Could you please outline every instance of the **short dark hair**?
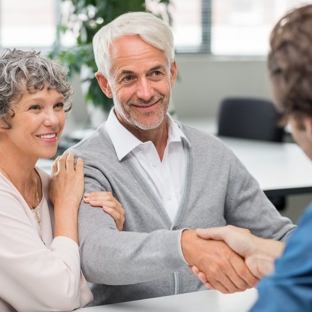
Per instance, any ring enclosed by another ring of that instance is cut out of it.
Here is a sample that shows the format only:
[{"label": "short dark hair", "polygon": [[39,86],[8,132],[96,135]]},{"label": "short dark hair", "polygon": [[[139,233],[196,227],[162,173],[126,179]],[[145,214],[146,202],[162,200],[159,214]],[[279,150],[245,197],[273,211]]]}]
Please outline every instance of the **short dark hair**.
[{"label": "short dark hair", "polygon": [[270,51],[268,57],[268,67],[276,105],[278,109],[282,114],[285,123],[290,115],[295,118],[300,128],[304,127],[301,121],[303,116],[312,116],[312,5],[307,5],[295,9],[289,12],[283,17],[279,21],[275,26],[272,31],[270,39]]}]

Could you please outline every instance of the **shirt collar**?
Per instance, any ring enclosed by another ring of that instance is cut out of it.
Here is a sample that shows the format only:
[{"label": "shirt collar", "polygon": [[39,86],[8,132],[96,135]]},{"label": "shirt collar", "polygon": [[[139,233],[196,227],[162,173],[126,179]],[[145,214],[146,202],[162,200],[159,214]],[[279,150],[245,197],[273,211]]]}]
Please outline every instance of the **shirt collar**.
[{"label": "shirt collar", "polygon": [[[117,118],[114,112],[114,107],[110,112],[107,120],[105,124],[106,129],[109,135],[114,147],[119,161],[120,161],[128,154],[135,149],[135,148],[140,145],[144,143],[138,139],[121,124]],[[185,135],[170,115],[167,113],[168,122],[169,128],[167,146],[171,142],[177,142],[181,141],[181,138],[185,139],[190,146],[190,143]]]},{"label": "shirt collar", "polygon": [[181,138],[185,139],[190,146],[190,142],[177,124],[168,112],[167,115],[169,128],[168,135],[168,140],[167,145],[171,142],[176,142],[181,141]]}]

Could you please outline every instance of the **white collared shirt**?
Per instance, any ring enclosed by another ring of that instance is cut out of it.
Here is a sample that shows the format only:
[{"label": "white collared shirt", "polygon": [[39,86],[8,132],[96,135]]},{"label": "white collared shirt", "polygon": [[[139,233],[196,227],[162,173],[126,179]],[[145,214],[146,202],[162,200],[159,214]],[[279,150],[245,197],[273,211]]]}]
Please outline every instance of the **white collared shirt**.
[{"label": "white collared shirt", "polygon": [[128,154],[134,166],[145,180],[156,196],[162,204],[172,222],[174,221],[182,199],[183,190],[185,181],[186,159],[185,153],[183,147],[181,138],[184,138],[190,146],[190,143],[184,134],[174,121],[169,114],[167,114],[168,122],[168,138],[166,147],[162,161],[161,161],[154,145],[151,141],[143,142],[138,139],[119,122],[114,112],[113,108],[109,115],[105,126],[114,146],[119,162]]}]

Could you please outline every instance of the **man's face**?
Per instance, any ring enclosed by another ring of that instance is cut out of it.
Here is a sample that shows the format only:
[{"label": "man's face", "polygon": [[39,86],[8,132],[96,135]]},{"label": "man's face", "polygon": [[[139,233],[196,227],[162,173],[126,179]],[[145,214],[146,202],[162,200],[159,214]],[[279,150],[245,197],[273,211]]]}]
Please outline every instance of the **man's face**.
[{"label": "man's face", "polygon": [[161,126],[165,126],[165,116],[167,112],[170,100],[171,90],[175,81],[177,70],[175,62],[170,68],[164,52],[150,45],[144,41],[138,36],[125,36],[116,40],[113,44],[111,50],[111,79],[109,87],[114,101],[116,115],[119,120],[128,130],[134,134],[143,131],[155,129]]},{"label": "man's face", "polygon": [[312,119],[311,117],[307,117],[303,119],[303,121],[304,129],[299,128],[296,120],[292,117],[291,116],[288,120],[291,128],[291,133],[293,138],[298,144],[309,158],[312,160]]}]

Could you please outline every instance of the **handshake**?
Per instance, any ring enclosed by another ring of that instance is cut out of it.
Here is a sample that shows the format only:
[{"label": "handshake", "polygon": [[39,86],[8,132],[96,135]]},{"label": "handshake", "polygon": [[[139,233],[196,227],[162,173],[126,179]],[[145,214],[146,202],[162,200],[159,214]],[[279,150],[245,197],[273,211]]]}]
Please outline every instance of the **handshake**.
[{"label": "handshake", "polygon": [[282,254],[285,246],[283,242],[260,238],[251,234],[249,230],[244,229],[232,226],[226,226],[217,228],[199,229],[195,231],[187,230],[183,231],[181,241],[182,249],[184,257],[193,273],[209,288],[218,290],[223,293],[232,293],[242,291],[255,286],[262,277],[273,272],[274,268],[274,260]]}]

